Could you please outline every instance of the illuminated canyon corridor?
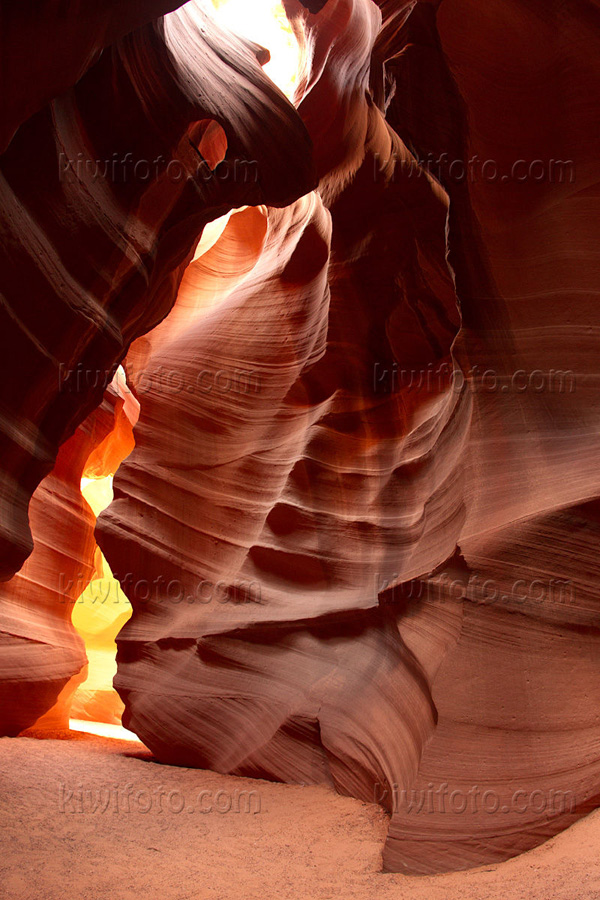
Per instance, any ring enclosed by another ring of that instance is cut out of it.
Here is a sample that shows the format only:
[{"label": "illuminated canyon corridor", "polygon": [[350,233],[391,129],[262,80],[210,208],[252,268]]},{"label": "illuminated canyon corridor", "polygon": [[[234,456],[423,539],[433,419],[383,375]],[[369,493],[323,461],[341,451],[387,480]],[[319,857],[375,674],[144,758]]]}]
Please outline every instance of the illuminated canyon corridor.
[{"label": "illuminated canyon corridor", "polygon": [[107,0],[98,4],[0,1],[3,88],[0,121],[0,790],[0,896],[9,900],[240,900],[595,900],[600,894],[600,242],[598,132],[600,113],[598,2],[427,0]]}]

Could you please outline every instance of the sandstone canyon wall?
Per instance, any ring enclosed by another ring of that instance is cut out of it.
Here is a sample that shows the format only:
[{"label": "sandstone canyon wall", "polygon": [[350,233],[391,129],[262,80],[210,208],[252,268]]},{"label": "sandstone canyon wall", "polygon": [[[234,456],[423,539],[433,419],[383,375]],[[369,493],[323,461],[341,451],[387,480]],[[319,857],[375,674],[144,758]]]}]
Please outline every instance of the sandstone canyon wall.
[{"label": "sandstone canyon wall", "polygon": [[[597,806],[600,791],[598,369],[598,170],[594,140],[598,124],[597,3],[506,0],[481,6],[470,1],[330,0],[313,4],[284,0],[304,55],[293,106],[260,72],[265,52],[217,27],[205,2],[196,0],[154,21],[173,4],[140,4],[125,29],[108,16],[83,48],[75,18],[60,71],[50,51],[35,63],[49,68],[43,92],[14,93],[2,158],[3,225],[2,302],[2,564],[0,684],[3,730],[14,734],[37,720],[86,661],[68,614],[76,596],[57,597],[53,584],[74,566],[94,576],[94,518],[77,489],[91,457],[98,472],[115,472],[113,502],[97,521],[96,538],[134,609],[118,637],[116,686],[125,704],[124,721],[162,761],[291,782],[326,782],[343,793],[381,803],[391,815],[383,868],[422,875],[502,860],[535,846]],[[100,178],[63,160],[123,158],[175,160],[186,177],[175,182],[164,168],[148,182]],[[110,457],[94,450],[128,419],[124,395],[107,386],[121,363],[140,406],[134,441]],[[218,177],[248,161],[257,177]]]}]

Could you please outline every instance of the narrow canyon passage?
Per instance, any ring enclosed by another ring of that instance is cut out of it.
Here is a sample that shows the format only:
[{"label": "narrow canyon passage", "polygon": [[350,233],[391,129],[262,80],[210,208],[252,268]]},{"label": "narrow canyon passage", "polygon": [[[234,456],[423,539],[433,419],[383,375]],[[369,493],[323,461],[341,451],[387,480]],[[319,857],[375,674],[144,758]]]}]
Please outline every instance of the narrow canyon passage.
[{"label": "narrow canyon passage", "polygon": [[[81,741],[82,754],[110,747],[82,732],[133,742],[114,745],[167,773],[174,767],[297,790],[304,786],[341,811],[346,798],[363,805],[377,824],[377,871],[427,877],[510,863],[593,814],[600,799],[600,447],[597,128],[600,116],[596,2],[433,0],[128,0],[83,12],[74,1],[59,9],[41,0],[37,11],[7,7],[2,36],[8,90],[1,119],[0,396],[0,735]],[[21,49],[36,44],[36,60],[26,65]]]}]

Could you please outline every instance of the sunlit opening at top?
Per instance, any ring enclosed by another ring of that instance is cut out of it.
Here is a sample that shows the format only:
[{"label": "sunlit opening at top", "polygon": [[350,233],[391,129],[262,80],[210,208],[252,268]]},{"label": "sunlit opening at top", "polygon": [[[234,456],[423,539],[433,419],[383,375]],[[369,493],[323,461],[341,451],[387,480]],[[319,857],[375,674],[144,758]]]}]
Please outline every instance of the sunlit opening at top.
[{"label": "sunlit opening at top", "polygon": [[273,0],[213,0],[217,21],[222,25],[264,47],[270,51],[271,59],[264,67],[264,71],[290,99],[294,94],[300,62],[300,49],[281,3]]}]

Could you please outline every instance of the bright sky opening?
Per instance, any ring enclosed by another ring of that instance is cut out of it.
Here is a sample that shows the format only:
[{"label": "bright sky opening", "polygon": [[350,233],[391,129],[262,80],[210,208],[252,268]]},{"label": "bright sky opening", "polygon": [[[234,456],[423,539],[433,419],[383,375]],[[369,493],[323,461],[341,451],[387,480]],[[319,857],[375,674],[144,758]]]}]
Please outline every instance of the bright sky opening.
[{"label": "bright sky opening", "polygon": [[264,66],[264,71],[289,99],[294,94],[300,60],[300,49],[281,3],[268,0],[213,0],[216,10],[215,14],[218,22],[241,36],[245,37],[268,49],[271,54],[271,61]]}]

